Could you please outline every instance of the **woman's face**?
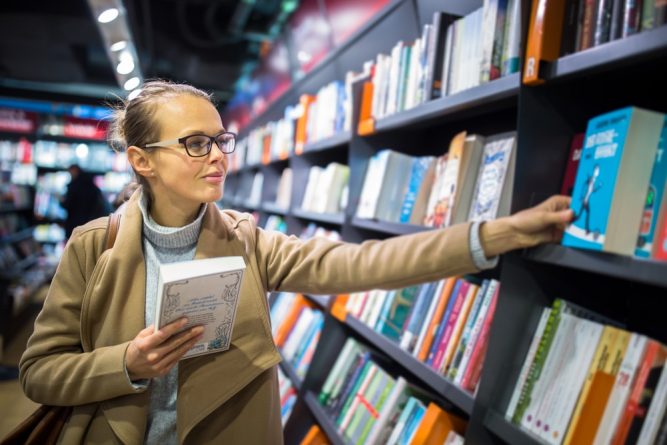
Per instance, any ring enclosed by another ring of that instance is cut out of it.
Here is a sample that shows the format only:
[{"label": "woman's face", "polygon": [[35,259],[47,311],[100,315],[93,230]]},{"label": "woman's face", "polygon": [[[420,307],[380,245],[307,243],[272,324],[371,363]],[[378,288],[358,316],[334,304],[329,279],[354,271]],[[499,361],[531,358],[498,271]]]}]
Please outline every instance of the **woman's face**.
[{"label": "woman's face", "polygon": [[[190,157],[182,144],[173,144],[155,149],[151,154],[151,161],[154,175],[149,177],[155,202],[158,205],[180,206],[185,209],[189,207],[197,208],[202,202],[213,202],[222,198],[222,187],[228,167],[228,159],[213,142],[210,154],[200,157]],[[160,129],[160,141],[172,140],[195,134],[215,136],[224,130],[219,114],[212,104],[204,98],[184,94],[159,104],[155,117]]]}]

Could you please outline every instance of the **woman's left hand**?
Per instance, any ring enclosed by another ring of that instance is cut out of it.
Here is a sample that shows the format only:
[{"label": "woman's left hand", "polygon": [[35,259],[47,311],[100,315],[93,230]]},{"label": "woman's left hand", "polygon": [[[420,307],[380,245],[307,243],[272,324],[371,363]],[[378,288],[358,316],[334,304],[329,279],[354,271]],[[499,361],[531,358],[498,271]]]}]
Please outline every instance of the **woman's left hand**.
[{"label": "woman's left hand", "polygon": [[519,212],[510,216],[487,222],[482,226],[480,237],[486,256],[491,257],[516,249],[527,248],[549,242],[559,242],[566,227],[573,220],[573,212],[570,208],[571,197],[555,195],[536,206]]}]

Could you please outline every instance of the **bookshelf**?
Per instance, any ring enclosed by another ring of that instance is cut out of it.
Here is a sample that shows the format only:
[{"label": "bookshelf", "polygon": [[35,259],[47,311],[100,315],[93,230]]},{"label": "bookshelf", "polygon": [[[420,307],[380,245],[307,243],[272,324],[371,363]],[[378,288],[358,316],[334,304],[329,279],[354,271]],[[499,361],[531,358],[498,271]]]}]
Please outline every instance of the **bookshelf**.
[{"label": "bookshelf", "polygon": [[300,390],[302,385],[302,381],[297,375],[289,361],[287,361],[281,350],[280,353],[282,362],[279,364],[298,392]]},{"label": "bookshelf", "polygon": [[[374,133],[364,136],[344,132],[305,146],[304,153],[259,168],[293,168],[294,180],[290,210],[278,209],[264,201],[259,212],[280,214],[301,224],[313,222],[335,226],[345,240],[353,242],[419,232],[430,228],[357,218],[355,213],[370,157],[385,147],[416,156],[444,154],[452,137],[461,130],[486,135],[517,129],[517,153],[512,202],[513,213],[534,205],[559,191],[572,135],[585,131],[589,118],[630,104],[667,113],[667,91],[662,87],[667,66],[667,25],[556,59],[545,66],[546,83],[533,87],[521,85],[519,72],[439,99],[432,100],[375,121]],[[664,322],[667,304],[662,297],[667,289],[667,264],[623,256],[574,249],[556,245],[547,245],[505,255],[497,269],[479,275],[496,278],[502,283],[479,387],[474,396],[460,389],[353,317],[342,323],[328,314],[312,364],[302,383],[294,413],[303,413],[303,419],[291,418],[286,429],[286,443],[299,443],[293,431],[304,427],[300,423],[317,422],[333,443],[344,443],[334,424],[316,397],[347,337],[354,336],[387,358],[403,376],[467,415],[466,443],[542,444],[538,439],[504,419],[504,414],[541,312],[559,296],[610,319],[627,329],[667,343],[667,326]],[[292,85],[288,93],[251,124],[257,126],[278,118],[286,105],[297,103],[301,93],[314,93],[321,86],[344,75],[348,69],[358,71],[364,61],[372,59],[379,52],[387,53],[398,39],[414,40],[433,12],[442,8],[459,17],[482,5],[482,1],[465,1],[396,0],[344,45],[333,52],[317,68]],[[299,210],[309,167],[335,161],[350,166],[349,198],[344,214],[331,216]],[[356,127],[362,84],[354,83],[353,131]],[[523,0],[521,28],[525,43],[531,1]],[[318,297],[307,297],[327,312],[330,305]],[[251,166],[230,175],[232,182],[250,170]]]}]

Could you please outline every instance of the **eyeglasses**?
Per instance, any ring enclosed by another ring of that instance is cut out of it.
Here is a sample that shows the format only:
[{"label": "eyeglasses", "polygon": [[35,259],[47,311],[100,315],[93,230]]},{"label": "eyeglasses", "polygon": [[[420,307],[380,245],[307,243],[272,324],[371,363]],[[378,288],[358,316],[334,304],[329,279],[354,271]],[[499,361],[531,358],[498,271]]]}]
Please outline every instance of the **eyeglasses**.
[{"label": "eyeglasses", "polygon": [[217,144],[222,153],[227,154],[233,153],[235,149],[236,134],[231,132],[223,132],[213,137],[201,134],[191,135],[176,139],[152,143],[145,145],[145,148],[160,147],[165,147],[171,145],[180,144],[184,146],[188,155],[192,157],[202,157],[208,155],[212,149],[213,141]]}]

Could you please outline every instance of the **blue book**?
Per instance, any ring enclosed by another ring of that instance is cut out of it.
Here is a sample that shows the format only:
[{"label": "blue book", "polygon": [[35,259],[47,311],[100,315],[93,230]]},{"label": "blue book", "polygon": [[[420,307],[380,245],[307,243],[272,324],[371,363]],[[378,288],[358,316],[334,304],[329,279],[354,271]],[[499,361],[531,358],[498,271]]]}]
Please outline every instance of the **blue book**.
[{"label": "blue book", "polygon": [[411,218],[414,207],[427,171],[435,159],[432,157],[416,157],[413,160],[408,187],[402,203],[400,214],[400,223],[406,224],[410,223]]},{"label": "blue book", "polygon": [[413,405],[408,417],[404,428],[398,440],[398,445],[409,445],[415,432],[421,421],[425,413],[426,409],[422,403],[422,402],[416,399],[412,399],[416,401]]},{"label": "blue book", "polygon": [[382,322],[382,326],[379,332],[388,338],[395,341],[399,341],[404,329],[407,318],[411,310],[417,295],[421,286],[411,286],[400,289],[396,292],[386,313],[381,314]]},{"label": "blue book", "polygon": [[667,178],[667,156],[664,151],[667,147],[667,117],[664,123],[652,172],[644,209],[635,255],[640,257],[647,258],[651,256],[656,226],[661,203],[663,199],[665,185]]},{"label": "blue book", "polygon": [[408,320],[406,328],[401,337],[400,347],[411,353],[416,343],[419,333],[434,295],[435,290],[438,286],[438,282],[432,282],[423,285],[416,299]]},{"label": "blue book", "polygon": [[463,284],[465,280],[457,279],[452,291],[447,302],[446,308],[441,319],[438,322],[438,326],[426,362],[427,365],[432,365],[440,343],[444,334],[448,320],[455,302]]},{"label": "blue book", "polygon": [[574,212],[574,219],[565,232],[562,243],[565,246],[632,255],[635,251],[644,204],[643,199],[646,195],[664,118],[663,114],[632,107],[628,107],[593,118],[589,121],[572,197],[571,206]]}]

